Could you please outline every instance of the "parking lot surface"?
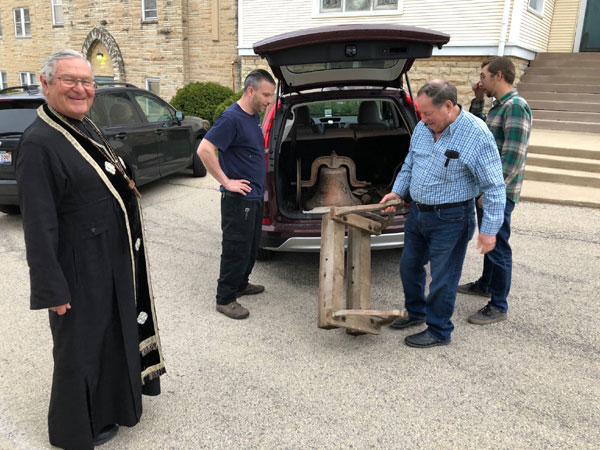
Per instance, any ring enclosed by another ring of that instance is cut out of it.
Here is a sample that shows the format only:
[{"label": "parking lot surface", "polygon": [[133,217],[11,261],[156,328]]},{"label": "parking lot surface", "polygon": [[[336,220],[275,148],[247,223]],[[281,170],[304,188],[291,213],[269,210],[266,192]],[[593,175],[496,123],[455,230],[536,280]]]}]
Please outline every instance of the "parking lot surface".
[{"label": "parking lot surface", "polygon": [[[386,448],[403,449],[599,449],[600,437],[600,210],[521,202],[513,214],[514,269],[508,321],[486,326],[468,325],[467,317],[486,303],[482,298],[458,294],[453,320],[455,328],[450,346],[416,350],[403,345],[403,338],[421,328],[398,331],[385,328],[380,335],[349,336],[342,329],[322,330],[316,327],[319,254],[277,254],[272,260],[257,264],[250,281],[266,285],[265,294],[239,299],[251,312],[248,320],[234,322],[214,310],[220,251],[219,187],[211,177],[195,178],[184,172],[142,188],[151,271],[167,372],[162,378],[162,396],[144,399],[144,414],[136,428],[124,428],[101,449],[236,449],[240,448],[291,449]],[[29,311],[29,287],[20,217],[0,214],[0,307],[2,311],[0,333],[0,449],[48,449],[46,418],[52,372],[51,339],[46,311]],[[398,270],[400,250],[373,252],[372,301],[375,309],[403,308],[403,295]],[[474,281],[480,275],[482,260],[471,241],[460,282]]]}]

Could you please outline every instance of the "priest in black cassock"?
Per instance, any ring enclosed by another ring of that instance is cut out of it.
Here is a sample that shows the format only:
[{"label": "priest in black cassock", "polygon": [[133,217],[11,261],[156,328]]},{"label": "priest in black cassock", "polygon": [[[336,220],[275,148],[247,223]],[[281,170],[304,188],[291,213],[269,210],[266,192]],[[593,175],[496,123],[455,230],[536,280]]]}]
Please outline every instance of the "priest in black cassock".
[{"label": "priest in black cassock", "polygon": [[165,372],[149,274],[139,194],[122,159],[118,157],[100,131],[85,115],[93,103],[95,86],[90,64],[79,52],[64,50],[51,55],[45,62],[39,78],[48,103],[37,109],[38,117],[22,136],[15,161],[31,286],[31,309],[48,309],[53,342],[54,369],[48,419],[50,444],[67,449],[90,449],[112,438],[120,426],[134,426],[139,422],[142,411],[142,394],[155,395],[160,393],[159,376]]}]

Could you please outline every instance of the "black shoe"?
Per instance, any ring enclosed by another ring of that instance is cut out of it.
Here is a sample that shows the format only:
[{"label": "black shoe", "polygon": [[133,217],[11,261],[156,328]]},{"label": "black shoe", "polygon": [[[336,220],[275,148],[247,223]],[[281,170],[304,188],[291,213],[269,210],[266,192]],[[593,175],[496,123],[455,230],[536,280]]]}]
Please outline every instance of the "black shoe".
[{"label": "black shoe", "polygon": [[408,317],[406,318],[400,318],[398,319],[390,325],[390,328],[397,329],[402,329],[413,326],[419,325],[425,323],[425,319],[420,319]]},{"label": "black shoe", "polygon": [[260,285],[254,285],[250,283],[249,282],[245,289],[236,293],[236,298],[247,295],[255,295],[264,292],[265,290],[264,286]]},{"label": "black shoe", "polygon": [[491,293],[484,290],[475,282],[472,282],[457,286],[457,292],[470,295],[475,295],[484,297],[489,298],[491,297]]},{"label": "black shoe", "polygon": [[442,346],[450,344],[450,340],[444,341],[438,339],[434,337],[426,330],[423,331],[416,334],[407,336],[405,339],[405,344],[412,347],[421,348],[427,348],[435,346]]},{"label": "black shoe", "polygon": [[119,427],[115,424],[106,427],[100,432],[94,440],[94,446],[99,446],[109,441],[117,434]]}]

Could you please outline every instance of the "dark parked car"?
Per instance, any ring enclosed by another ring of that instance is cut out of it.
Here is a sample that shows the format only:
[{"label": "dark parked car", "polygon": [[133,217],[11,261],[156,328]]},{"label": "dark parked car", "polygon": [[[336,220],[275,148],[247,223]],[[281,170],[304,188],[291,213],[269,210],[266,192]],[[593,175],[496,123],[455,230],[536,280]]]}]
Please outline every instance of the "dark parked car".
[{"label": "dark parked car", "polygon": [[[114,149],[132,169],[135,182],[139,186],[161,178],[180,170],[192,167],[194,176],[206,176],[206,170],[196,154],[196,148],[209,127],[208,121],[195,117],[186,117],[163,100],[150,92],[126,83],[110,83],[97,88],[94,102],[88,114],[109,140]],[[32,123],[36,116],[36,109],[46,101],[38,86],[21,86],[0,90],[0,212],[19,213],[14,165],[18,143],[24,130]]]},{"label": "dark parked car", "polygon": [[[389,192],[408,152],[411,134],[419,118],[413,104],[407,72],[416,58],[430,58],[434,46],[440,47],[449,41],[449,35],[420,28],[389,25],[339,25],[291,32],[260,41],[253,46],[255,53],[266,58],[278,81],[276,105],[266,116],[264,125],[267,172],[264,214],[259,258],[267,258],[271,251],[320,251],[321,215],[332,205],[374,204]],[[392,224],[379,236],[373,236],[372,248],[383,249],[403,246],[406,210],[399,211]]]}]

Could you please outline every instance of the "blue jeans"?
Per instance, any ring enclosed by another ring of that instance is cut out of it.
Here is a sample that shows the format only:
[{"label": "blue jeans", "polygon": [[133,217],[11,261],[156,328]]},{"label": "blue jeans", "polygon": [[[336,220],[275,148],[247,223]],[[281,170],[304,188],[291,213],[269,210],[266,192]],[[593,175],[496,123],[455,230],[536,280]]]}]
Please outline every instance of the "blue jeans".
[{"label": "blue jeans", "polygon": [[[515,207],[515,203],[507,198],[504,214],[504,221],[496,237],[496,244],[493,250],[485,254],[484,259],[483,273],[480,278],[476,283],[482,289],[491,293],[491,298],[488,305],[502,312],[507,312],[508,308],[507,298],[511,287],[512,263],[512,251],[509,244],[511,215]],[[476,206],[478,223],[480,226],[483,215],[483,210]]]},{"label": "blue jeans", "polygon": [[[438,340],[448,341],[454,328],[451,319],[454,310],[456,291],[461,274],[468,243],[474,234],[475,222],[473,200],[464,205],[451,208],[420,212],[413,201],[410,206],[410,213],[405,224],[405,241],[400,264],[400,271],[405,297],[405,305],[410,317],[426,320],[429,333]],[[424,266],[430,261],[431,281],[428,294],[425,298],[426,271]]]}]

